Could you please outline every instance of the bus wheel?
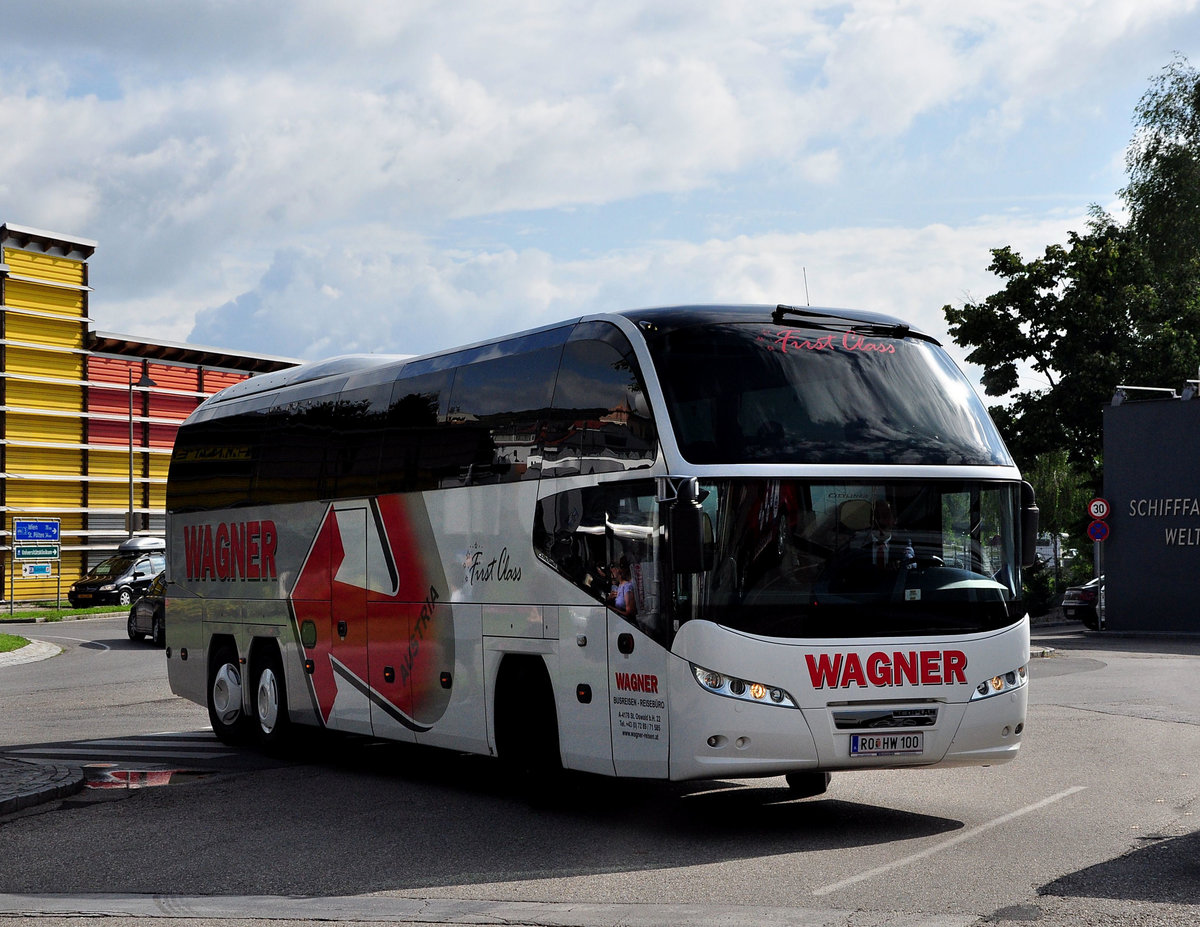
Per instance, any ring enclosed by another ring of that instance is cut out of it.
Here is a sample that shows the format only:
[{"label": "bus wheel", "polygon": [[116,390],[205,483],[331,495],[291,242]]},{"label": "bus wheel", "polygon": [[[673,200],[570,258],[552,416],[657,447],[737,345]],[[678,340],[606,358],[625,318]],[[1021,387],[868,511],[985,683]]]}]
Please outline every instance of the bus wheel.
[{"label": "bus wheel", "polygon": [[785,777],[793,798],[803,798],[812,797],[824,794],[827,790],[831,777],[828,772],[814,771],[802,771],[787,773]]},{"label": "bus wheel", "polygon": [[281,662],[277,650],[272,646],[263,657],[255,661],[252,692],[254,711],[254,732],[259,745],[269,751],[280,748],[286,740],[289,724],[287,705],[286,685]]},{"label": "bus wheel", "polygon": [[230,642],[217,645],[210,662],[207,703],[212,728],[218,739],[231,746],[244,742],[246,721],[242,706],[242,676],[236,649]]}]

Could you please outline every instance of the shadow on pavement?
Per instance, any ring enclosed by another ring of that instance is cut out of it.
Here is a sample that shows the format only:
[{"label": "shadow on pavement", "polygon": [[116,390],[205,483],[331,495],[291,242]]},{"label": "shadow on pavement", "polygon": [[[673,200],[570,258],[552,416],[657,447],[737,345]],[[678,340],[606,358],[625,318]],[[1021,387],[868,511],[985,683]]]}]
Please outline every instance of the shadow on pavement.
[{"label": "shadow on pavement", "polygon": [[0,827],[0,857],[25,861],[0,876],[0,891],[115,892],[221,895],[302,892],[309,895],[340,895],[686,867],[782,854],[900,843],[960,830],[962,821],[837,799],[837,777],[827,797],[792,800],[781,778],[752,782],[658,783],[571,776],[555,801],[532,805],[515,793],[495,760],[400,745],[331,739],[319,758],[309,751],[308,763],[234,777],[212,776],[180,788],[140,790],[134,799],[43,815],[39,821],[17,820]]},{"label": "shadow on pavement", "polygon": [[1042,887],[1038,892],[1043,895],[1095,898],[1129,901],[1143,901],[1178,904],[1200,904],[1200,831],[1183,836],[1159,840],[1114,859],[1062,877]]}]

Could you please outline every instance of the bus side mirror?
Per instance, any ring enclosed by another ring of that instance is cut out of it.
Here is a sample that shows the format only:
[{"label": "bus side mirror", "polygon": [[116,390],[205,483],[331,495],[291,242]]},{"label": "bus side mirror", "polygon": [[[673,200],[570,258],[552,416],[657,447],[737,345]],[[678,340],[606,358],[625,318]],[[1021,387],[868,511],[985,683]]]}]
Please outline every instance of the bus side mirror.
[{"label": "bus side mirror", "polygon": [[1034,491],[1032,485],[1027,482],[1023,482],[1021,488],[1022,495],[1021,516],[1021,564],[1023,568],[1031,568],[1037,562],[1037,541],[1039,530],[1039,520],[1040,510],[1036,504]]},{"label": "bus side mirror", "polygon": [[668,535],[671,547],[672,569],[677,574],[683,574],[704,572],[708,567],[706,563],[704,536],[705,515],[698,502],[680,499],[671,505],[668,516]]},{"label": "bus side mirror", "polygon": [[711,569],[713,558],[712,530],[708,517],[700,503],[708,494],[700,488],[698,479],[693,476],[675,480],[665,481],[660,485],[659,502],[666,502],[666,518],[667,538],[671,552],[671,567],[676,574],[700,573]]}]

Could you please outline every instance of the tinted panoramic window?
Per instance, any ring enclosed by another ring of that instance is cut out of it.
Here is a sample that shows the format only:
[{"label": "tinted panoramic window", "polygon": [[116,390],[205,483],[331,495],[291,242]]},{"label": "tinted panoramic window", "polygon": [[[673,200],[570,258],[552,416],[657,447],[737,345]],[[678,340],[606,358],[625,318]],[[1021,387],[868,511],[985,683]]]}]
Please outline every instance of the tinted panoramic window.
[{"label": "tinted panoramic window", "polygon": [[249,498],[265,415],[253,411],[220,418],[205,418],[185,424],[178,432],[173,446],[167,490],[167,508],[171,511],[187,511],[229,507],[246,504]]},{"label": "tinted panoramic window", "polygon": [[251,504],[275,504],[333,497],[334,492],[335,452],[339,431],[341,410],[338,405],[338,393],[322,393],[309,396],[298,396],[294,393],[285,394],[263,419],[260,447],[250,499]]},{"label": "tinted panoramic window", "polygon": [[941,348],[927,341],[862,331],[736,323],[684,328],[648,338],[681,452],[692,463],[772,463],[1011,465],[1012,461],[977,395]]},{"label": "tinted panoramic window", "polygon": [[555,390],[552,409],[543,433],[543,476],[558,476],[632,469],[652,465],[656,455],[657,439],[645,392],[633,353],[625,337],[613,326],[605,323],[581,324],[565,348]]},{"label": "tinted panoramic window", "polygon": [[444,370],[399,378],[393,385],[380,460],[379,492],[393,492],[437,489],[445,479],[457,478],[464,452],[455,446],[450,429],[444,425],[453,371]]},{"label": "tinted panoramic window", "polygon": [[540,427],[550,407],[562,348],[558,345],[466,364],[456,370],[447,419],[451,441],[466,452],[458,479],[463,486],[535,478],[538,474],[536,449]]},{"label": "tinted panoramic window", "polygon": [[330,460],[336,496],[340,498],[364,497],[374,494],[377,490],[381,451],[393,386],[391,382],[344,390],[337,398],[334,409],[337,425],[333,435],[334,442],[330,450]]}]

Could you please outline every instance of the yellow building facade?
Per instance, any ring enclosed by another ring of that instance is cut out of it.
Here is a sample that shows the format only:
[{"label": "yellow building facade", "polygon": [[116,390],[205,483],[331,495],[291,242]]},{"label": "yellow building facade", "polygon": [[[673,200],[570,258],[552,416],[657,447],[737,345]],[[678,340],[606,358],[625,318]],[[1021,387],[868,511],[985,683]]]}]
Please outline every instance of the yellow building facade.
[{"label": "yellow building facade", "polygon": [[[166,477],[175,430],[207,395],[248,376],[292,365],[293,361],[96,331],[89,314],[88,266],[97,242],[7,223],[0,225],[0,506],[3,512],[0,551],[4,601],[55,601],[75,579],[132,535],[161,536],[164,530]],[[58,550],[28,540],[29,530],[58,525]]]}]

